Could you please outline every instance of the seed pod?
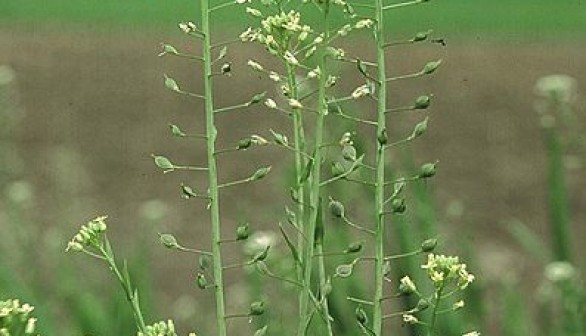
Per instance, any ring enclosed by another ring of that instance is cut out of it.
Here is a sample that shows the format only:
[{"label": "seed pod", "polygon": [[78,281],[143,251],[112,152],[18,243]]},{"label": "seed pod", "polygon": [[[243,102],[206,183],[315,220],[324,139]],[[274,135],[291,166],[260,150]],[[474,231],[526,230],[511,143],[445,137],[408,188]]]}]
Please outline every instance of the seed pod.
[{"label": "seed pod", "polygon": [[427,63],[424,67],[422,71],[422,73],[426,74],[430,74],[436,71],[437,69],[440,65],[442,61],[440,60],[436,61],[432,61]]},{"label": "seed pod", "polygon": [[183,198],[188,199],[198,196],[196,192],[189,186],[186,185],[182,183],[181,185],[182,195]]},{"label": "seed pod", "polygon": [[154,159],[155,165],[162,169],[169,170],[171,170],[175,168],[174,164],[168,159],[165,157],[164,156],[152,155],[153,159]]},{"label": "seed pod", "polygon": [[344,217],[344,205],[340,202],[331,198],[328,206],[331,214],[336,217],[340,218]]},{"label": "seed pod", "polygon": [[203,273],[199,273],[197,274],[196,283],[199,289],[206,289],[206,288],[208,284],[204,274]]},{"label": "seed pod", "polygon": [[420,122],[415,126],[411,136],[411,138],[416,138],[424,134],[427,129],[428,122],[428,118],[425,118],[424,120]]},{"label": "seed pod", "polygon": [[238,150],[245,150],[249,148],[252,144],[252,139],[249,137],[248,137],[240,140],[239,141],[237,147]]},{"label": "seed pod", "polygon": [[347,253],[356,253],[361,251],[363,246],[363,242],[354,242],[349,244],[344,252]]},{"label": "seed pod", "polygon": [[251,181],[254,181],[259,180],[267,176],[271,169],[271,166],[267,166],[269,167],[264,167],[260,168],[250,177]]},{"label": "seed pod", "polygon": [[169,248],[177,248],[180,246],[179,245],[175,237],[171,234],[159,234],[159,238],[161,243],[166,247]]},{"label": "seed pod", "polygon": [[264,261],[267,258],[269,249],[270,249],[270,245],[267,245],[265,249],[264,250],[259,252],[255,255],[253,257],[250,262],[252,264],[260,261]]},{"label": "seed pod", "polygon": [[179,127],[173,124],[169,124],[170,129],[173,136],[180,137],[185,137],[186,135]]},{"label": "seed pod", "polygon": [[212,262],[210,256],[205,254],[201,254],[199,257],[198,262],[199,266],[202,271],[209,269]]},{"label": "seed pod", "polygon": [[364,310],[361,306],[358,306],[355,311],[355,315],[356,319],[361,325],[365,325],[367,323],[368,319],[366,314]]},{"label": "seed pod", "polygon": [[414,103],[415,110],[416,109],[426,109],[430,106],[431,102],[431,97],[427,95],[424,95],[417,97]]},{"label": "seed pod", "polygon": [[256,301],[252,303],[251,304],[249,308],[249,315],[252,316],[258,316],[264,314],[265,310],[265,306],[263,301]]},{"label": "seed pod", "polygon": [[420,248],[422,252],[433,252],[437,245],[437,239],[428,239],[424,241],[423,241]]},{"label": "seed pod", "polygon": [[224,75],[230,75],[231,69],[231,63],[224,63],[221,68],[221,74]]},{"label": "seed pod", "polygon": [[412,39],[413,42],[420,42],[425,40],[429,37],[430,31],[426,31],[428,32],[418,32]]},{"label": "seed pod", "polygon": [[164,75],[165,79],[165,86],[169,89],[176,92],[180,92],[180,89],[177,83],[173,78],[169,77],[166,74]]},{"label": "seed pod", "polygon": [[401,214],[399,213],[404,213],[406,209],[405,199],[401,198],[394,198],[391,203],[391,212],[394,213]]},{"label": "seed pod", "polygon": [[338,277],[343,278],[347,278],[351,276],[353,271],[354,264],[344,264],[337,266],[335,272],[335,276]]},{"label": "seed pod", "polygon": [[436,163],[426,163],[420,167],[420,172],[419,176],[422,178],[428,178],[433,177],[436,173]]},{"label": "seed pod", "polygon": [[239,240],[247,240],[250,234],[249,224],[247,223],[244,224],[239,226],[238,226],[236,230],[236,239]]},{"label": "seed pod", "polygon": [[162,45],[163,49],[163,51],[158,55],[161,56],[162,56],[166,54],[170,54],[177,55],[179,54],[177,49],[174,47],[172,45],[163,43]]},{"label": "seed pod", "polygon": [[288,140],[286,136],[282,134],[276,132],[272,130],[270,130],[270,131],[273,136],[274,140],[276,144],[284,146],[288,146]]},{"label": "seed pod", "polygon": [[259,93],[253,96],[248,103],[248,105],[250,105],[258,103],[262,101],[266,93],[267,92],[261,92],[263,93]]}]

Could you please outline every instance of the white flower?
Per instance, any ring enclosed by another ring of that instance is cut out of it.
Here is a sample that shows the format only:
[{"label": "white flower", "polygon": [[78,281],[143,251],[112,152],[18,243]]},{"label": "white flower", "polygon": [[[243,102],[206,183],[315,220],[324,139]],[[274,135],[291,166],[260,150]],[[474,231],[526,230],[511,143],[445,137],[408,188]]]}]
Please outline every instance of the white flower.
[{"label": "white flower", "polygon": [[453,310],[458,310],[464,307],[465,304],[463,300],[458,300],[460,301],[455,302],[452,307]]},{"label": "white flower", "polygon": [[262,17],[262,12],[261,12],[257,9],[249,7],[246,8],[246,13],[247,13],[255,17]]},{"label": "white flower", "polygon": [[273,71],[272,70],[269,74],[269,78],[275,82],[279,82],[281,80],[281,76],[277,73]]},{"label": "white flower", "polygon": [[272,99],[271,100],[270,98],[265,101],[265,104],[268,108],[275,109],[277,108],[277,106],[276,102]]},{"label": "white flower", "polygon": [[297,100],[292,98],[288,100],[289,106],[293,107],[291,108],[295,108],[299,109],[303,108],[303,105]]},{"label": "white flower", "polygon": [[351,95],[353,99],[357,99],[368,95],[371,94],[370,88],[368,84],[365,84],[355,89]]},{"label": "white flower", "polygon": [[404,276],[404,277],[400,279],[400,286],[409,293],[413,293],[417,291],[416,285],[415,284],[409,276]]},{"label": "white flower", "polygon": [[480,336],[481,334],[477,331],[471,331],[473,332],[469,332],[462,335],[463,336]]},{"label": "white flower", "polygon": [[360,29],[365,28],[369,28],[372,26],[373,22],[373,20],[369,19],[364,19],[357,22],[356,21],[355,28]]},{"label": "white flower", "polygon": [[249,66],[253,69],[258,71],[262,71],[265,69],[260,64],[252,60],[248,60],[247,65]]},{"label": "white flower", "polygon": [[284,55],[285,60],[290,64],[295,66],[299,65],[299,63],[297,59],[295,57],[290,51],[286,51]]},{"label": "white flower", "polygon": [[239,4],[250,3],[251,3],[251,0],[235,0],[235,3]]},{"label": "white flower", "polygon": [[419,322],[419,321],[414,315],[408,314],[404,314],[402,317],[404,323],[411,324],[415,324]]},{"label": "white flower", "polygon": [[191,21],[187,22],[182,22],[178,24],[179,27],[183,32],[188,34],[196,31],[197,30],[197,26],[192,22]]}]

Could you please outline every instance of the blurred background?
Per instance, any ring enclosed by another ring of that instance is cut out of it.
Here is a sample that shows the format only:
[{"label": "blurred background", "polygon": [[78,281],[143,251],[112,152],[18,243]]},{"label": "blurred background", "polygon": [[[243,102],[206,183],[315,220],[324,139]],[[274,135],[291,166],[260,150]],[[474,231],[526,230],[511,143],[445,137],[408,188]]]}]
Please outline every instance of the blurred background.
[{"label": "blurred background", "polygon": [[[2,0],[0,10],[0,299],[18,297],[35,305],[41,331],[46,335],[132,335],[134,325],[117,284],[99,261],[64,253],[65,245],[82,224],[99,215],[108,215],[112,240],[120,257],[126,257],[140,289],[149,320],[174,317],[183,328],[212,334],[210,295],[193,286],[197,261],[190,255],[173,253],[158,244],[157,232],[173,232],[185,246],[206,248],[209,231],[205,203],[180,198],[179,185],[182,181],[203,189],[205,178],[182,173],[163,175],[152,163],[151,154],[162,154],[182,164],[205,163],[204,148],[169,135],[169,122],[195,132],[203,129],[201,103],[171,93],[163,86],[163,72],[171,75],[192,92],[201,90],[199,67],[182,59],[157,57],[162,41],[197,54],[198,43],[185,37],[176,26],[179,21],[198,21],[196,1],[112,0]],[[463,255],[478,278],[469,312],[453,324],[478,326],[486,335],[580,335],[574,320],[545,328],[543,319],[577,307],[585,314],[582,277],[586,213],[585,173],[586,133],[586,2],[581,0],[512,0],[474,1],[438,1],[389,13],[390,40],[404,40],[432,28],[434,38],[444,38],[446,46],[435,43],[389,49],[389,73],[396,75],[417,71],[428,61],[442,58],[442,67],[434,76],[391,86],[390,106],[405,106],[420,94],[434,93],[429,132],[408,151],[397,153],[390,164],[398,172],[406,172],[424,162],[440,160],[437,178],[412,190],[410,209],[402,221],[413,224],[412,242],[429,234],[438,236],[442,250]],[[242,220],[271,236],[287,202],[289,155],[273,149],[261,149],[222,158],[221,179],[247,176],[260,165],[273,164],[276,173],[261,185],[236,187],[224,196],[222,209],[227,237]],[[233,63],[233,76],[217,79],[218,106],[242,103],[260,91],[274,92],[274,87],[262,79],[256,88],[249,83],[258,79],[245,66],[250,57],[269,65],[272,61],[254,45],[232,45],[227,60]],[[269,128],[287,130],[288,121],[261,106],[220,118],[221,146],[228,147],[252,133],[268,135]],[[230,7],[216,22],[216,41],[235,38],[249,22],[239,7]],[[244,285],[238,273],[229,277],[230,310],[241,308],[258,289]],[[374,59],[370,45],[358,34],[342,43],[351,55]],[[398,116],[392,121],[395,138],[410,131],[420,116]],[[348,194],[337,194],[351,211],[368,205]],[[352,89],[359,79],[353,69],[344,70],[342,88]],[[242,255],[237,247],[227,250],[226,259],[237,260]],[[348,123],[347,130],[360,130]]]}]

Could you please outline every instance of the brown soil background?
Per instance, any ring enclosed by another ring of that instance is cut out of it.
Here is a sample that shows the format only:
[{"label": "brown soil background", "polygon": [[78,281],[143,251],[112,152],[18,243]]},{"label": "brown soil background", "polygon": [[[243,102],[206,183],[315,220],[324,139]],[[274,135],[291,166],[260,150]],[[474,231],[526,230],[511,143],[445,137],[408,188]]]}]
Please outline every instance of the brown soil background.
[{"label": "brown soil background", "polygon": [[[35,189],[35,203],[28,215],[41,232],[54,239],[50,246],[64,244],[80,224],[99,214],[108,214],[114,232],[110,236],[126,251],[137,236],[154,241],[156,232],[173,231],[185,245],[206,247],[208,231],[204,203],[180,200],[177,185],[182,181],[201,187],[204,181],[183,173],[163,175],[152,164],[151,153],[163,154],[180,163],[203,164],[205,160],[203,148],[169,136],[167,125],[170,121],[190,131],[203,129],[201,104],[169,92],[162,84],[162,73],[171,74],[183,87],[198,92],[199,71],[183,59],[157,58],[159,41],[173,42],[180,49],[189,48],[186,41],[159,33],[108,33],[33,31],[3,29],[0,33],[0,64],[9,64],[16,71],[16,80],[11,89],[19,110],[24,116],[12,137],[22,159],[23,169],[13,177],[30,181]],[[446,48],[427,46],[392,50],[389,59],[389,72],[399,74],[413,71],[429,60],[442,58],[445,62],[436,75],[391,88],[390,104],[405,105],[418,94],[432,92],[435,98],[431,111],[430,131],[414,145],[417,162],[440,160],[440,172],[432,182],[442,233],[441,238],[446,246],[457,246],[465,240],[479,256],[480,265],[471,266],[488,279],[515,271],[520,277],[542,271],[516,245],[505,230],[505,223],[514,218],[526,223],[547,241],[546,176],[543,136],[535,110],[534,83],[541,76],[560,73],[569,74],[577,79],[582,92],[586,92],[586,45],[452,43]],[[227,194],[223,204],[223,214],[227,224],[226,235],[231,235],[233,226],[245,217],[259,227],[274,228],[288,197],[282,179],[270,178],[265,184],[236,187]],[[250,85],[256,78],[244,65],[249,58],[264,60],[253,46],[235,46],[228,59],[234,63],[234,76],[217,79],[218,106],[244,102],[255,92],[272,89],[268,80],[256,87]],[[190,256],[170,254],[153,243],[151,251],[158,269],[157,286],[162,289],[164,302],[174,302],[185,293],[192,294],[190,278],[194,263]],[[287,120],[261,106],[221,117],[220,130],[225,146],[251,133],[268,135],[268,128],[287,130]],[[221,174],[224,180],[237,176],[246,177],[260,164],[274,164],[276,171],[286,172],[287,157],[272,149],[260,149],[237,154],[222,161]],[[568,175],[576,242],[584,239],[586,181],[583,168]],[[144,219],[144,203],[153,199],[165,208],[165,218],[151,223]],[[396,116],[395,136],[408,132],[416,119]],[[345,92],[355,87],[350,69],[340,85]],[[450,215],[447,210],[455,201],[464,206],[459,216]],[[348,50],[361,50],[357,42]]]}]

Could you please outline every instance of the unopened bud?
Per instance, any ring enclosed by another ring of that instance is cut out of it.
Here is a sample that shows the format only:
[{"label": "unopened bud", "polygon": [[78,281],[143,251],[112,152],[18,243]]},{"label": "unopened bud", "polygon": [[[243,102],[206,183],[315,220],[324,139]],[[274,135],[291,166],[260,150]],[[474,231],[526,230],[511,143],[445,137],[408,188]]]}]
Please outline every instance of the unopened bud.
[{"label": "unopened bud", "polygon": [[418,97],[417,97],[414,104],[415,109],[426,109],[430,106],[431,102],[431,97],[427,95],[423,95]]},{"label": "unopened bud", "polygon": [[236,230],[236,239],[239,240],[247,240],[250,234],[249,224],[247,222],[246,224],[238,226]]},{"label": "unopened bud", "polygon": [[239,141],[237,147],[238,150],[245,150],[249,148],[252,144],[252,139],[249,137],[248,137],[240,140]]},{"label": "unopened bud", "polygon": [[260,168],[252,175],[250,179],[253,181],[259,180],[267,176],[269,173],[271,169],[271,166],[267,166],[269,167],[264,167]]},{"label": "unopened bud", "polygon": [[401,198],[394,198],[391,203],[391,209],[392,213],[398,213],[396,214],[404,213],[406,209],[405,199]]},{"label": "unopened bud", "polygon": [[420,247],[422,252],[433,252],[437,245],[437,239],[435,239],[431,238],[433,239],[428,239],[422,242],[421,247]]},{"label": "unopened bud", "polygon": [[332,199],[331,198],[328,206],[330,211],[333,216],[340,218],[344,217],[344,205],[340,202],[336,200]]},{"label": "unopened bud", "polygon": [[422,71],[425,74],[430,74],[436,71],[437,69],[440,65],[442,61],[440,60],[436,61],[432,61],[427,63],[424,67]]},{"label": "unopened bud", "polygon": [[199,289],[205,289],[207,286],[207,281],[204,274],[203,273],[199,273],[197,274],[196,283]]},{"label": "unopened bud", "polygon": [[428,118],[425,118],[425,119],[417,124],[414,128],[411,136],[412,138],[416,138],[422,135],[426,132],[428,124]]},{"label": "unopened bud", "polygon": [[362,242],[352,242],[354,243],[350,243],[344,252],[347,253],[356,253],[362,250],[363,244]]},{"label": "unopened bud", "polygon": [[254,316],[258,316],[264,314],[265,310],[265,306],[263,301],[256,301],[252,303],[251,304],[249,308],[249,315]]},{"label": "unopened bud", "polygon": [[175,248],[179,247],[178,243],[175,237],[171,234],[159,234],[160,241],[165,247],[170,248]]},{"label": "unopened bud", "polygon": [[419,176],[423,178],[428,178],[433,177],[436,173],[436,163],[426,163],[420,167],[420,172]]}]

